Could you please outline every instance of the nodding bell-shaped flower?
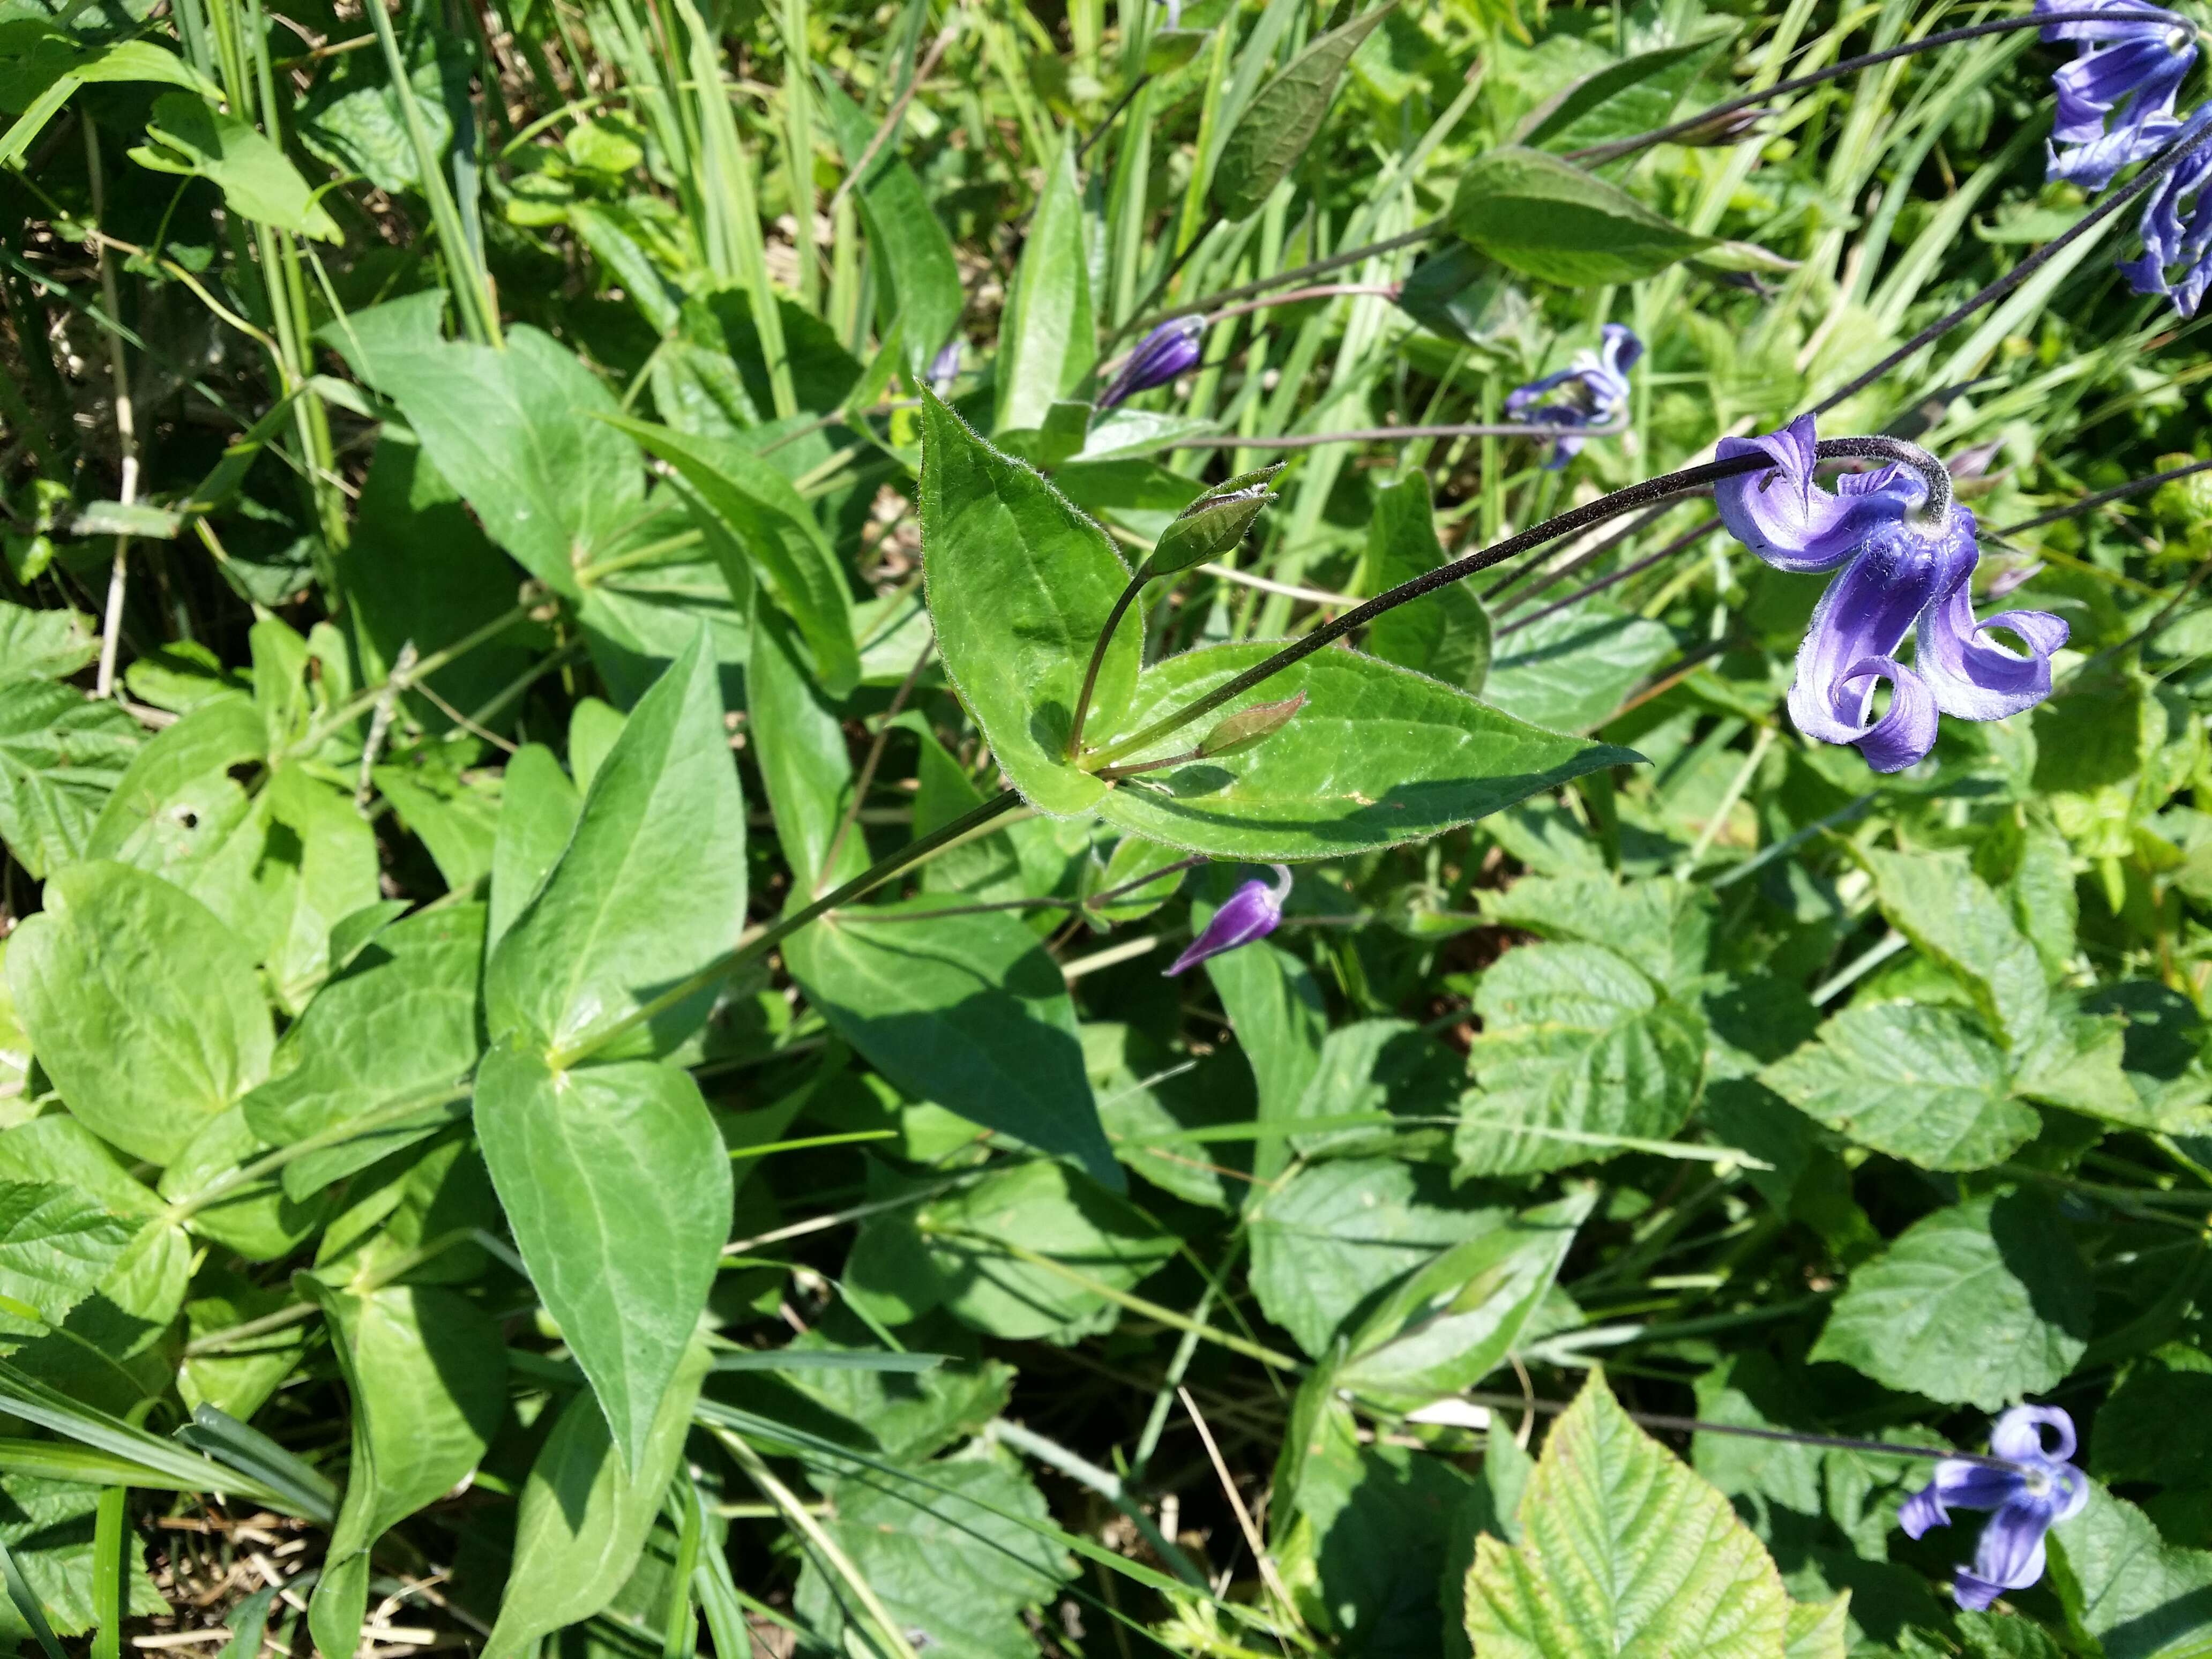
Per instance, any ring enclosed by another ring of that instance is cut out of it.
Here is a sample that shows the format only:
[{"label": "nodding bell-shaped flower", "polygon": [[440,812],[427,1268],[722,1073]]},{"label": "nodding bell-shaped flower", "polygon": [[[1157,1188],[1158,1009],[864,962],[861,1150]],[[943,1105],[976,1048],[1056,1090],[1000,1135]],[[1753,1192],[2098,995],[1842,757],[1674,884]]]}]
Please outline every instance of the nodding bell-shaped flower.
[{"label": "nodding bell-shaped flower", "polygon": [[[1621,324],[1604,324],[1600,350],[1578,354],[1567,368],[1512,391],[1505,399],[1504,410],[1511,419],[1529,424],[1586,427],[1612,420],[1626,409],[1629,392],[1628,373],[1644,353],[1644,344],[1632,331]],[[1571,433],[1559,437],[1546,469],[1560,470],[1581,450],[1585,440]]]},{"label": "nodding bell-shaped flower", "polygon": [[[1954,1596],[1963,1609],[1983,1611],[2004,1590],[2026,1589],[2039,1581],[2045,1567],[2045,1535],[2050,1527],[2078,1513],[2090,1492],[2086,1476],[2069,1462],[2077,1446],[2074,1425],[2063,1409],[2024,1406],[2004,1412],[1990,1434],[1990,1451],[2016,1466],[2009,1470],[1953,1458],[1938,1462],[1929,1485],[1907,1499],[1899,1511],[1899,1525],[1916,1540],[1934,1527],[1949,1524],[1951,1507],[1995,1511],[1983,1530],[1971,1567],[1961,1564],[1954,1571]],[[2052,1429],[2057,1444],[2046,1449],[2042,1431]]]},{"label": "nodding bell-shaped flower", "polygon": [[[1799,730],[1821,742],[1856,744],[1875,772],[1898,772],[1919,762],[1935,744],[1939,713],[1976,720],[1997,720],[2035,705],[2051,690],[2050,657],[2068,640],[2068,624],[2046,612],[2014,610],[1977,620],[1969,585],[1978,556],[1974,516],[1954,501],[1942,465],[1928,456],[1925,470],[1902,463],[1838,478],[1832,492],[1814,483],[1815,434],[1813,417],[1805,415],[1782,430],[1759,438],[1721,440],[1719,459],[1765,454],[1775,465],[1716,484],[1717,506],[1729,532],[1766,563],[1793,573],[1838,572],[1818,603],[1800,653],[1788,703]],[[1877,685],[1890,684],[1889,707],[1878,719],[1869,719]],[[1896,655],[1909,631],[1916,635],[1914,661],[1907,667]],[[1997,629],[2008,629],[2027,649],[2018,653],[1991,637]]]},{"label": "nodding bell-shaped flower", "polygon": [[1277,878],[1273,884],[1255,878],[1243,882],[1216,911],[1205,927],[1165,971],[1164,976],[1176,976],[1208,958],[1267,937],[1277,928],[1293,881],[1288,866],[1278,864],[1271,866]]},{"label": "nodding bell-shaped flower", "polygon": [[[2184,156],[2148,189],[2139,227],[2144,252],[2140,259],[2121,263],[2118,268],[2136,293],[2166,295],[2181,317],[2193,317],[2212,279],[2212,142],[2205,142]],[[2194,111],[2180,131],[2190,137],[2203,133],[2212,122],[2212,104]]]},{"label": "nodding bell-shaped flower", "polygon": [[1169,384],[1198,364],[1206,322],[1205,317],[1194,314],[1170,319],[1149,332],[1132,351],[1096,403],[1100,410],[1111,409],[1139,392]]},{"label": "nodding bell-shaped flower", "polygon": [[2045,177],[2075,182],[2093,191],[2103,189],[2121,169],[2153,154],[2181,128],[2173,109],[2177,91],[2197,55],[2195,32],[2185,18],[2141,0],[2036,0],[2038,15],[2090,10],[2104,14],[2096,20],[2052,23],[2039,32],[2045,42],[2071,40],[2080,43],[2076,58],[2052,76],[2057,104]]}]

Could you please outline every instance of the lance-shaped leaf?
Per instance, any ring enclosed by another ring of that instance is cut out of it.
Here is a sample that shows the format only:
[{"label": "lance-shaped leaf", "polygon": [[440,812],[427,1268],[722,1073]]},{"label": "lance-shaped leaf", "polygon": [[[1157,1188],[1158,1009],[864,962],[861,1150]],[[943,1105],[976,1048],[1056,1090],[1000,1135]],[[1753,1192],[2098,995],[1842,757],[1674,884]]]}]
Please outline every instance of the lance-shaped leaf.
[{"label": "lance-shaped leaf", "polygon": [[1213,559],[1236,547],[1272,497],[1268,485],[1285,464],[1278,463],[1234,477],[1206,491],[1182,512],[1160,538],[1142,568],[1147,579],[1168,575]]},{"label": "lance-shaped leaf", "polygon": [[[1638,759],[1632,753],[1530,726],[1436,680],[1347,650],[1322,650],[1296,663],[1248,695],[1254,703],[1304,695],[1293,732],[1252,749],[1126,779],[1099,805],[1108,819],[1149,838],[1218,857],[1263,861],[1314,859],[1418,840],[1478,818],[1585,772]],[[1220,646],[1181,653],[1146,670],[1121,729],[1134,729],[1170,713],[1272,655],[1279,641]],[[1188,735],[1174,732],[1123,763],[1164,758],[1188,748]]]},{"label": "lance-shaped leaf", "polygon": [[[1103,532],[1031,468],[996,451],[925,388],[921,519],[928,602],[946,671],[1007,777],[1033,805],[1064,817],[1093,807],[1107,792],[1096,778],[1066,763],[1063,755],[1072,714],[1096,640],[1130,574]],[[1142,656],[1142,629],[1124,623],[1104,654],[1091,706],[1091,731],[1108,730],[1127,704]]]},{"label": "lance-shaped leaf", "polygon": [[1385,4],[1322,35],[1260,90],[1229,135],[1218,160],[1211,191],[1217,208],[1231,222],[1242,221],[1259,210],[1280,181],[1308,151],[1321,127],[1346,64],[1391,7]]},{"label": "lance-shaped leaf", "polygon": [[1096,362],[1097,347],[1081,190],[1075,163],[1075,140],[1069,138],[1047,171],[1004,313],[995,375],[998,390],[996,430],[1026,430],[1044,426],[1053,403],[1077,391]]},{"label": "lance-shaped leaf", "polygon": [[1733,29],[1624,58],[1569,85],[1534,112],[1520,136],[1521,143],[1554,151],[1571,150],[1624,138],[1667,125],[1683,95],[1729,38]]},{"label": "lance-shaped leaf", "polygon": [[[886,329],[895,321],[900,326],[908,362],[918,370],[955,336],[966,301],[953,245],[912,168],[896,155],[895,143],[885,143],[871,162],[855,193],[872,252],[884,260],[887,280],[878,306],[878,319]],[[848,167],[857,164],[872,140],[873,125],[830,76],[825,67],[817,66],[820,92]]]},{"label": "lance-shaped leaf", "polygon": [[1516,1547],[1484,1534],[1467,1581],[1465,1623],[1475,1652],[1485,1659],[1648,1659],[1696,1654],[1701,1659],[1776,1659],[1784,1652],[1791,1604],[1773,1561],[1723,1496],[1631,1421],[1595,1372],[1551,1431],[1518,1507],[1522,1541]]},{"label": "lance-shaped leaf", "polygon": [[1218,723],[1199,745],[1195,752],[1200,758],[1213,758],[1240,753],[1255,746],[1287,725],[1307,702],[1307,695],[1302,692],[1292,697],[1274,702],[1257,704],[1231,715]]},{"label": "lance-shaped leaf", "polygon": [[644,1471],[655,1420],[704,1308],[732,1217],[732,1177],[726,1148],[696,1085],[686,1073],[656,1062],[630,1062],[554,1073],[541,1056],[512,1042],[492,1049],[478,1069],[473,1119],[486,1164],[531,1279],[593,1388],[626,1468]]},{"label": "lance-shaped leaf", "polygon": [[1506,147],[1480,156],[1464,173],[1448,216],[1452,230],[1480,251],[1522,275],[1571,287],[1636,281],[1712,246],[1713,239],[1684,230],[1655,213],[1620,189],[1555,157],[1527,148]]}]

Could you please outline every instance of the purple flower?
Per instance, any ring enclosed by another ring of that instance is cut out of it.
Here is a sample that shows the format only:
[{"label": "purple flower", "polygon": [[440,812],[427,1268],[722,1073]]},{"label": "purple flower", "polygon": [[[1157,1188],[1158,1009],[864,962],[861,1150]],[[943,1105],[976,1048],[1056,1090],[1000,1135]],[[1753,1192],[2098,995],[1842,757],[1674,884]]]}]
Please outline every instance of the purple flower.
[{"label": "purple flower", "polygon": [[2106,15],[2098,20],[2051,24],[2040,32],[2044,41],[2073,40],[2081,43],[2076,58],[2053,75],[2057,106],[2045,177],[2078,183],[2093,191],[2103,189],[2123,167],[2149,156],[2179,130],[2172,107],[2177,91],[2197,54],[2193,29],[2185,18],[2139,0],[2037,0],[2035,12],[2096,10]]},{"label": "purple flower", "polygon": [[[1514,420],[1533,425],[1589,426],[1613,419],[1625,409],[1629,393],[1628,372],[1644,354],[1644,343],[1626,325],[1609,323],[1602,325],[1600,351],[1579,353],[1567,368],[1512,391],[1505,399],[1504,410]],[[1546,469],[1561,469],[1581,448],[1585,440],[1578,434],[1559,435]]]},{"label": "purple flower", "polygon": [[1096,403],[1100,410],[1110,409],[1139,392],[1167,385],[1197,364],[1206,323],[1204,317],[1194,314],[1170,319],[1152,330],[1133,349]]},{"label": "purple flower", "polygon": [[[2181,158],[2148,191],[2139,227],[2145,252],[2141,258],[2118,265],[2136,293],[2166,295],[2182,318],[2193,317],[2212,277],[2212,203],[2207,202],[2204,186],[2212,178],[2212,143],[2204,143]],[[2212,121],[2212,105],[2197,110],[2177,131],[2184,137],[2201,134]],[[2178,279],[2168,280],[2167,270],[2181,267]]]},{"label": "purple flower", "polygon": [[933,391],[941,398],[946,394],[960,373],[963,343],[957,337],[942,349],[933,360],[926,377]]},{"label": "purple flower", "polygon": [[1271,866],[1277,874],[1273,885],[1256,878],[1246,881],[1218,908],[1202,931],[1165,971],[1164,976],[1176,976],[1210,957],[1265,938],[1277,928],[1293,881],[1288,866],[1279,864]]},{"label": "purple flower", "polygon": [[[2075,1432],[2068,1413],[2060,1408],[2021,1406],[2003,1413],[1990,1434],[1990,1452],[2016,1465],[2009,1470],[1952,1458],[1937,1462],[1930,1485],[1907,1498],[1899,1513],[1899,1524],[1909,1536],[1918,1540],[1932,1527],[1949,1524],[1951,1507],[1994,1510],[1980,1537],[1972,1567],[1961,1565],[1955,1570],[1954,1595],[1960,1607],[1978,1612],[1987,1608],[2002,1590],[2025,1589],[2039,1581],[2045,1566],[2045,1535],[2051,1526],[2077,1513],[2088,1498],[2088,1482],[2081,1471],[2067,1462],[2076,1448]],[[2057,1445],[2046,1450],[2041,1432],[2045,1425],[2056,1431]]]},{"label": "purple flower", "polygon": [[[1840,477],[1833,492],[1814,483],[1815,434],[1813,416],[1758,439],[1722,439],[1719,458],[1765,454],[1775,465],[1717,483],[1716,501],[1727,529],[1762,560],[1783,570],[1813,574],[1839,569],[1818,604],[1801,650],[1788,704],[1800,731],[1823,742],[1856,744],[1874,771],[1895,772],[1916,764],[1934,746],[1939,713],[1976,720],[1997,720],[2033,706],[2050,694],[2050,657],[2068,639],[2067,623],[2046,612],[2015,610],[1977,621],[1968,586],[1978,556],[1973,515],[1951,500],[1937,462],[1934,479],[1904,464]],[[1886,679],[1891,687],[1889,705],[1879,719],[1869,720],[1877,685]],[[1997,628],[2010,630],[2027,649],[2022,656],[1989,637]],[[1908,668],[1895,655],[1909,631],[1916,635],[1915,661]],[[1941,483],[1942,500],[1930,501],[1931,486]]]}]

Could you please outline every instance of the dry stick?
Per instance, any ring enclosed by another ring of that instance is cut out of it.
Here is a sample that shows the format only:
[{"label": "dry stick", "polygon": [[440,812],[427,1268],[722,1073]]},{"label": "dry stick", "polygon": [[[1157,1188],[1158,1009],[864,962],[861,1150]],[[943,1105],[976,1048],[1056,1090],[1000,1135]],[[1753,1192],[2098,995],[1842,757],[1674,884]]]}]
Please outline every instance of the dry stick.
[{"label": "dry stick", "polygon": [[936,646],[933,633],[922,648],[886,709],[855,781],[852,799],[824,854],[822,867],[814,891],[818,894],[857,818],[884,750],[891,726],[911,696]]},{"label": "dry stick", "polygon": [[[134,408],[123,340],[113,331],[106,331],[113,386],[115,422],[121,453],[119,499],[126,507],[136,501],[139,467]],[[131,538],[118,533],[115,543],[105,610],[94,695],[100,699],[113,696],[128,576],[127,556]],[[104,217],[104,174],[94,122],[83,120],[94,220]],[[119,294],[110,253],[104,241],[98,246],[96,258],[103,303],[111,317],[121,318]]]},{"label": "dry stick", "polygon": [[865,174],[871,163],[900,125],[907,107],[923,82],[935,69],[940,58],[961,32],[958,21],[948,22],[933,42],[904,90],[897,95],[874,135],[833,194],[827,210],[833,215],[839,203]]},{"label": "dry stick", "polygon": [[1200,1437],[1208,1457],[1231,1506],[1245,1540],[1253,1553],[1261,1576],[1285,1613],[1302,1627],[1304,1622],[1264,1544],[1249,1510],[1237,1489],[1206,1423],[1186,1388],[1178,1384],[1176,1393]]}]

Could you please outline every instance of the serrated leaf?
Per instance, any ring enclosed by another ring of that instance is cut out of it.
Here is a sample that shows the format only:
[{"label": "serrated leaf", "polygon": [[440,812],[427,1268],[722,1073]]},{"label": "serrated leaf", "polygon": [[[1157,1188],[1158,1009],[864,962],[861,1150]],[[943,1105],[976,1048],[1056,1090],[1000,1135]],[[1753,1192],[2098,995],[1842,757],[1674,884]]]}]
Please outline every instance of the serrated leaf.
[{"label": "serrated leaf", "polygon": [[1490,672],[1484,687],[1484,699],[1508,713],[1547,728],[1571,732],[1591,729],[1608,720],[1640,682],[1678,649],[1672,634],[1663,624],[1620,611],[1599,599],[1521,624],[1510,622],[1495,642]]},{"label": "serrated leaf", "polygon": [[1859,854],[1874,880],[1876,900],[1893,926],[1966,985],[1978,1010],[2009,1049],[2020,1048],[2043,1027],[2050,1004],[2042,957],[2020,931],[2002,900],[1974,874],[1964,853],[1895,853],[1871,848]]},{"label": "serrated leaf", "polygon": [[0,684],[0,836],[15,858],[34,879],[90,853],[95,825],[142,750],[135,720],[111,702],[88,700],[73,686],[27,678]]},{"label": "serrated leaf", "polygon": [[[1289,734],[1243,753],[1165,769],[1118,783],[1099,806],[1102,815],[1126,830],[1218,858],[1263,861],[1316,859],[1419,840],[1469,822],[1582,774],[1638,758],[1627,751],[1540,730],[1502,714],[1456,688],[1352,651],[1324,650],[1306,657],[1224,707],[1225,712],[1303,694],[1309,699]],[[1139,730],[1268,658],[1280,641],[1212,646],[1170,657],[1144,672],[1121,727]],[[1178,732],[1124,758],[1123,765],[1188,750],[1193,734]]]},{"label": "serrated leaf", "polygon": [[2103,1659],[2193,1659],[2212,1647],[2212,1553],[2168,1543],[2144,1511],[2093,1481],[2088,1503],[2078,1516],[2054,1528],[2048,1535],[2053,1580],[2071,1620],[2096,1642]]},{"label": "serrated leaf", "polygon": [[510,1043],[494,1048],[478,1067],[473,1120],[486,1164],[532,1281],[593,1388],[626,1468],[647,1470],[657,1420],[702,1312],[732,1220],[732,1188],[727,1152],[690,1074],[656,1062],[629,1062],[554,1073],[540,1055]]},{"label": "serrated leaf", "polygon": [[1808,1116],[1860,1143],[1931,1170],[1978,1170],[2002,1160],[2036,1135],[2041,1121],[2034,1109],[2008,1094],[2002,1054],[1968,1016],[1955,1009],[1915,1003],[1851,1005],[1820,1027],[1816,1040],[1764,1070],[1759,1080]]},{"label": "serrated leaf", "polygon": [[1631,282],[1648,276],[1712,245],[1712,239],[1686,231],[1653,212],[1620,188],[1540,151],[1515,146],[1492,150],[1477,158],[1463,173],[1448,216],[1452,229],[1475,248],[1522,275],[1571,287]]},{"label": "serrated leaf", "polygon": [[1551,1431],[1518,1510],[1523,1540],[1516,1547],[1483,1536],[1467,1583],[1467,1628],[1479,1659],[1665,1659],[1693,1653],[1702,1659],[1777,1659],[1787,1639],[1790,1602],[1771,1559],[1722,1497],[1628,1419],[1595,1373]]},{"label": "serrated leaf", "polygon": [[1215,205],[1227,220],[1238,222],[1256,213],[1312,144],[1326,116],[1346,64],[1392,7],[1385,3],[1322,34],[1260,89],[1231,130],[1217,160],[1212,188]]},{"label": "serrated leaf", "polygon": [[[994,449],[925,387],[921,516],[928,602],[947,672],[1012,785],[1042,811],[1067,816],[1094,807],[1107,792],[1097,779],[1066,763],[1064,750],[1073,711],[1096,640],[1130,574],[1103,532],[1033,470]],[[1100,734],[1119,720],[1137,678],[1143,632],[1136,618],[1125,618],[1106,653],[1093,696],[1087,730]]]},{"label": "serrated leaf", "polygon": [[1890,1388],[1991,1411],[2050,1389],[2063,1378],[2087,1349],[2094,1298],[2093,1285],[2062,1218],[2033,1194],[2010,1193],[1978,1198],[1925,1217],[1902,1233],[1881,1255],[1857,1268],[1833,1309],[1810,1358],[1843,1361]]}]

